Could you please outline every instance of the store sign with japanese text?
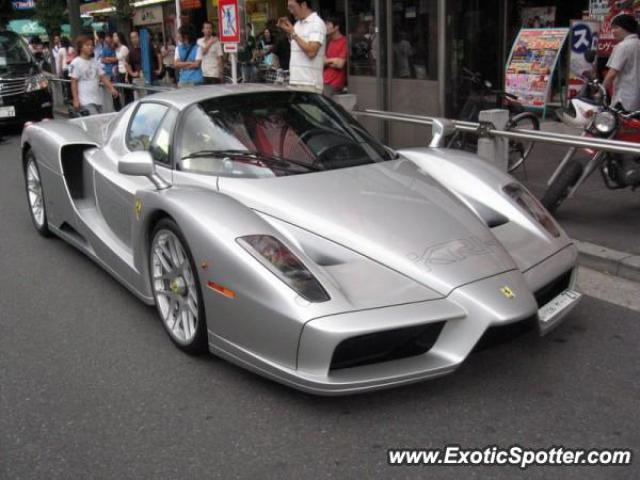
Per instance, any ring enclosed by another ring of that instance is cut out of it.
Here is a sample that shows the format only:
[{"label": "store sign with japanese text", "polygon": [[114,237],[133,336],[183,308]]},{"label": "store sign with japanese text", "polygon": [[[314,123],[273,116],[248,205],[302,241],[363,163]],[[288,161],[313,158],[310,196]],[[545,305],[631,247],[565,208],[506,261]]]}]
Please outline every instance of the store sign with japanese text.
[{"label": "store sign with japanese text", "polygon": [[238,1],[236,0],[219,0],[218,5],[218,16],[219,26],[218,30],[220,39],[222,43],[236,43],[240,42],[240,27]]},{"label": "store sign with japanese text", "polygon": [[624,13],[635,15],[637,19],[640,19],[640,2],[633,0],[590,0],[589,17],[593,20],[601,22],[598,46],[598,56],[605,57],[609,57],[615,44],[611,31],[611,21],[618,15]]},{"label": "store sign with japanese text", "polygon": [[135,10],[134,15],[132,21],[134,26],[140,26],[156,24],[163,24],[163,13],[162,6],[153,6],[151,7],[139,8]]},{"label": "store sign with japanese text", "polygon": [[29,10],[35,9],[35,0],[12,0],[12,7],[14,11],[18,11]]},{"label": "store sign with japanese text", "polygon": [[596,50],[598,45],[598,36],[600,28],[600,22],[589,20],[572,20],[571,25],[569,67],[569,82],[567,91],[567,95],[569,99],[579,95],[586,82],[585,77],[588,78],[593,74],[593,65],[588,60],[586,54],[590,51]]},{"label": "store sign with japanese text", "polygon": [[181,0],[180,2],[181,8],[182,10],[186,10],[197,9],[201,8],[201,0]]},{"label": "store sign with japanese text", "polygon": [[519,101],[525,106],[539,108],[545,108],[549,98],[552,75],[555,70],[560,52],[566,40],[569,29],[522,29],[519,34],[513,46],[507,67],[505,83],[507,92],[518,97]]}]

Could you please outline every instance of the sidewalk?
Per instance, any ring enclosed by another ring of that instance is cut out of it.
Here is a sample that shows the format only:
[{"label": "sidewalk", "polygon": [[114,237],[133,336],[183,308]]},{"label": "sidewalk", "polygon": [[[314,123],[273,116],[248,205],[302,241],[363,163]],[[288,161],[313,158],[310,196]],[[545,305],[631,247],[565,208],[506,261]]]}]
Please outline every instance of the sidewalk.
[{"label": "sidewalk", "polygon": [[[571,237],[576,240],[580,251],[580,263],[584,266],[640,282],[640,190],[634,193],[630,189],[618,190],[610,190],[606,188],[599,172],[594,172],[572,199],[566,201],[555,213],[555,217]],[[537,144],[526,162],[526,171],[521,168],[513,174],[533,192],[540,197],[546,191],[546,182],[567,151],[566,147],[547,144]],[[541,130],[579,135],[581,131],[572,129],[561,123],[551,120],[542,121]],[[575,158],[585,162],[590,158],[585,153],[578,153]]]}]

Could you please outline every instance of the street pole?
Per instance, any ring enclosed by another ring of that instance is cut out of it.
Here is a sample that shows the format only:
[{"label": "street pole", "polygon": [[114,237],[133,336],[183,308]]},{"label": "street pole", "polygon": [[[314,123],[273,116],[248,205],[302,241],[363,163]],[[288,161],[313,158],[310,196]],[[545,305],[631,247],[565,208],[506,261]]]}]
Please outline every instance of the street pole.
[{"label": "street pole", "polygon": [[69,17],[71,33],[71,38],[77,38],[81,33],[80,3],[80,0],[67,0],[67,5]]},{"label": "street pole", "polygon": [[176,23],[175,21],[176,28],[176,32],[177,34],[177,30],[181,27],[181,0],[175,0],[176,14]]},{"label": "street pole", "polygon": [[235,53],[231,53],[230,56],[231,67],[232,79],[232,83],[235,84],[237,83],[237,54]]}]

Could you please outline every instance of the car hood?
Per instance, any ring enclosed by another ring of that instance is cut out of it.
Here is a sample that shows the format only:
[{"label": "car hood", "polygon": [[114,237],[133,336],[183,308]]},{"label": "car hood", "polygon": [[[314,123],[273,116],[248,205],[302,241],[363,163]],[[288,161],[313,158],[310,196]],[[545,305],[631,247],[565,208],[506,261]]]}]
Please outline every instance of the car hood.
[{"label": "car hood", "polygon": [[0,80],[19,79],[35,75],[40,72],[40,71],[36,64],[32,63],[23,63],[19,64],[14,64],[0,67]]},{"label": "car hood", "polygon": [[359,253],[405,275],[443,295],[462,285],[516,268],[515,263],[483,222],[449,192],[412,162],[402,159],[386,162],[343,169],[267,179],[242,179],[220,178],[219,188],[251,208],[307,230]]}]

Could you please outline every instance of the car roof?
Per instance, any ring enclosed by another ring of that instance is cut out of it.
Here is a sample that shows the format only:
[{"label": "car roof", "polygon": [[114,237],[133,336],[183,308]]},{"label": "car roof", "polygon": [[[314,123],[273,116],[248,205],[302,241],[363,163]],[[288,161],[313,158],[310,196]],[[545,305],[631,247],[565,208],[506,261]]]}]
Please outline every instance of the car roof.
[{"label": "car roof", "polygon": [[148,100],[156,100],[168,103],[181,110],[195,103],[217,97],[238,94],[283,91],[289,90],[288,87],[258,84],[224,84],[220,85],[210,85],[176,89],[154,94]]}]

